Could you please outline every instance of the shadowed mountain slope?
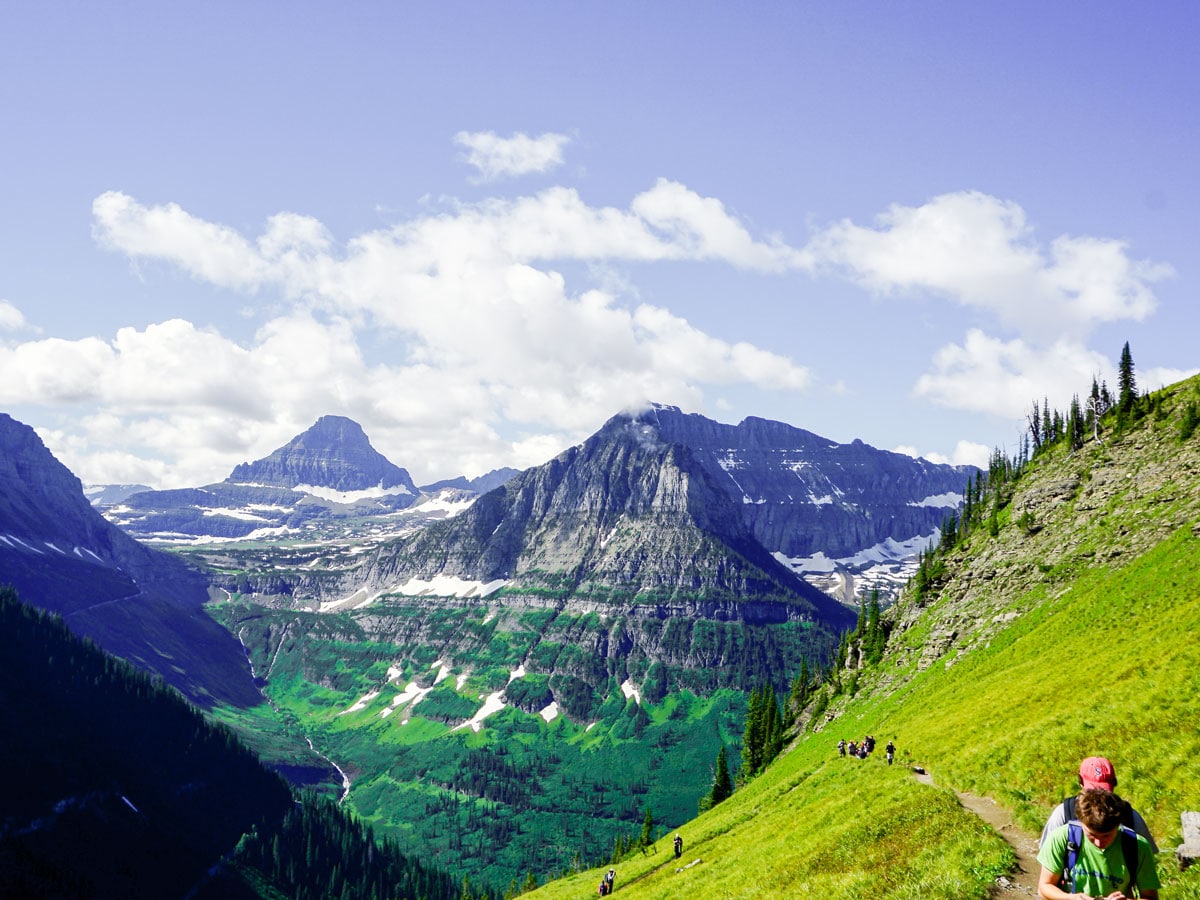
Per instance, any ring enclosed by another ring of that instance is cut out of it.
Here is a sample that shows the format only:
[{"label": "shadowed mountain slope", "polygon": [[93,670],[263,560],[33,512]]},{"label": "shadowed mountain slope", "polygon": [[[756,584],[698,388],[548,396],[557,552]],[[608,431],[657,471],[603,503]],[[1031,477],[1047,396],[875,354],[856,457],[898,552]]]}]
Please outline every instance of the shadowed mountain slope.
[{"label": "shadowed mountain slope", "polygon": [[28,603],[62,614],[75,633],[89,636],[106,649],[159,674],[197,703],[210,706],[215,700],[236,705],[253,705],[261,701],[240,644],[202,611],[209,594],[205,577],[179,559],[143,546],[104,519],[85,498],[80,481],[53,457],[31,428],[0,413],[0,584],[12,585]]}]

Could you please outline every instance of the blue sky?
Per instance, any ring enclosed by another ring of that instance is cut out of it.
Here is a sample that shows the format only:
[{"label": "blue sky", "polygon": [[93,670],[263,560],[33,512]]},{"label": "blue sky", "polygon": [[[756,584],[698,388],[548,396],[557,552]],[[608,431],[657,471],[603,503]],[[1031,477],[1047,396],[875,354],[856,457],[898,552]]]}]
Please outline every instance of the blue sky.
[{"label": "blue sky", "polygon": [[732,423],[753,415],[946,462],[983,462],[993,446],[1013,452],[1034,398],[1063,408],[1097,376],[1115,384],[1115,361],[1129,340],[1143,389],[1197,372],[1200,101],[1200,5],[1109,3],[308,3],[17,3],[0,15],[0,409],[35,427],[52,451],[85,481],[185,486],[223,479],[237,463],[263,456],[328,413],[356,418],[378,449],[421,481],[543,462],[625,408],[657,400]]}]

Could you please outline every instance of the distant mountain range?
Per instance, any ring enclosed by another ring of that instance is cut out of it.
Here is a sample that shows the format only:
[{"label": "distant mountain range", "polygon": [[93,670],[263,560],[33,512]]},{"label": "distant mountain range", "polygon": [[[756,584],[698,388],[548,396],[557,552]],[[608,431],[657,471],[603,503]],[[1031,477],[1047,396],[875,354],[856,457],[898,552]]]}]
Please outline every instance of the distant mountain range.
[{"label": "distant mountain range", "polygon": [[471,480],[461,477],[418,488],[408,473],[375,450],[359,424],[342,416],[323,416],[313,426],[261,460],[239,464],[224,481],[196,488],[155,490],[142,486],[100,485],[89,487],[89,497],[108,519],[141,540],[162,544],[206,543],[234,540],[274,540],[323,531],[333,533],[365,521],[390,521],[398,534],[457,511],[483,492],[507,481],[517,470],[503,468]]},{"label": "distant mountain range", "polygon": [[[392,541],[382,537],[375,552],[344,556],[315,567],[290,554],[278,561],[237,557],[238,584],[222,582],[227,589],[288,596],[303,603],[350,606],[387,593],[467,596],[499,591],[587,599],[649,597],[815,598],[800,575],[843,602],[853,602],[865,587],[904,581],[919,550],[935,540],[945,516],[957,507],[975,468],[940,465],[869,447],[858,440],[845,446],[781,423],[751,417],[735,427],[659,404],[639,413],[614,416],[594,437],[543,465],[497,480],[501,483],[467,507],[474,494],[463,494],[453,516]],[[444,482],[432,487],[462,492],[464,483]]]}]

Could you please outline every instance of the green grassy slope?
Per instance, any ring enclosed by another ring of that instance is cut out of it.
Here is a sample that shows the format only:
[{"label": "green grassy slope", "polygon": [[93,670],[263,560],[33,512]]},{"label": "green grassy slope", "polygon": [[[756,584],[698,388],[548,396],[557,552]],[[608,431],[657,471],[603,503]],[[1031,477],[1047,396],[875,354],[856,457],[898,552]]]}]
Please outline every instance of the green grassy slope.
[{"label": "green grassy slope", "polygon": [[[951,788],[984,794],[1012,811],[1016,822],[1035,833],[1054,804],[1073,790],[1079,759],[1096,753],[1113,759],[1120,779],[1119,792],[1144,813],[1162,848],[1163,897],[1200,898],[1200,870],[1179,874],[1170,852],[1181,841],[1179,813],[1200,808],[1200,435],[1181,441],[1179,424],[1187,404],[1200,398],[1200,381],[1194,379],[1165,392],[1158,411],[1126,431],[1067,455],[1064,447],[1037,458],[1017,483],[994,536],[984,528],[949,556],[946,579],[919,606],[910,598],[890,613],[895,627],[882,663],[858,672],[856,696],[842,695],[765,774],[721,805],[679,829],[686,843],[682,861],[671,859],[669,834],[659,840],[659,852],[618,864],[618,889],[630,897],[792,897],[983,898],[1012,859],[1004,842],[956,804]],[[898,742],[902,763],[919,763],[933,773],[937,788],[918,784],[903,764],[888,769],[878,754],[865,762],[836,758],[835,743],[869,733]],[[542,899],[594,894],[601,869],[549,884],[533,895]]]}]

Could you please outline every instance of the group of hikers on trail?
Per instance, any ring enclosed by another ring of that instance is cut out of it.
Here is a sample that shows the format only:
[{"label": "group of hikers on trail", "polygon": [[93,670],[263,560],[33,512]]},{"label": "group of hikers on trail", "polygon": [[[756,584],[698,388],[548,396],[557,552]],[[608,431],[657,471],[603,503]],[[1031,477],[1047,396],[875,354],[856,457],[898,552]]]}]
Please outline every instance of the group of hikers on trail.
[{"label": "group of hikers on trail", "polygon": [[[1038,861],[1041,866],[1038,883],[1038,896],[1043,900],[1130,900],[1134,897],[1157,900],[1160,883],[1156,867],[1157,845],[1143,817],[1115,792],[1117,780],[1113,765],[1107,758],[1095,756],[1083,760],[1079,769],[1079,793],[1062,801],[1051,813],[1045,824],[1039,843]],[[869,735],[860,742],[839,740],[837,747],[840,756],[866,758],[874,750],[875,738]],[[888,765],[893,763],[895,744],[890,739],[886,747]]]},{"label": "group of hikers on trail", "polygon": [[1039,897],[1043,900],[1126,900],[1133,897],[1157,900],[1160,885],[1155,858],[1158,848],[1142,816],[1115,793],[1117,779],[1111,762],[1103,757],[1087,757],[1079,767],[1080,793],[1076,796],[1067,798],[1051,813],[1041,835],[1038,858],[1041,868],[1038,884]]},{"label": "group of hikers on trail", "polygon": [[[875,748],[876,740],[873,735],[868,735],[860,742],[852,741],[848,742],[844,739],[839,740],[837,747],[840,756],[847,756],[864,759],[868,758]],[[885,748],[888,765],[893,765],[896,749],[893,741],[889,740]]]},{"label": "group of hikers on trail", "polygon": [[610,869],[603,877],[599,885],[598,892],[599,896],[605,896],[610,894],[614,891],[615,873],[615,869]]},{"label": "group of hikers on trail", "polygon": [[[599,896],[605,896],[611,894],[615,888],[615,869],[610,869],[603,877],[599,885],[598,892]],[[683,848],[683,840],[680,834],[676,833],[673,839],[674,858],[678,860],[681,857]]]}]

